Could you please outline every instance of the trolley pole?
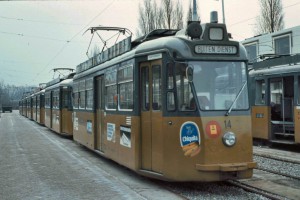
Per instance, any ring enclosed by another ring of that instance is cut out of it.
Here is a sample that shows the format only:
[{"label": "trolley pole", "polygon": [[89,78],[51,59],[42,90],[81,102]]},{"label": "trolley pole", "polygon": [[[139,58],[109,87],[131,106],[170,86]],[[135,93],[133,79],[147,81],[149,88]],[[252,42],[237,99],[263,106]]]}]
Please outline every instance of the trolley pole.
[{"label": "trolley pole", "polygon": [[[224,0],[222,0],[222,12],[223,20],[223,24],[225,24],[225,15],[224,4]],[[220,0],[215,0],[218,1]]]},{"label": "trolley pole", "polygon": [[222,0],[222,10],[223,20],[223,24],[225,24],[225,17],[224,4],[224,0]]},{"label": "trolley pole", "polygon": [[193,0],[193,10],[192,17],[192,21],[198,21],[198,17],[197,10],[196,0]]}]

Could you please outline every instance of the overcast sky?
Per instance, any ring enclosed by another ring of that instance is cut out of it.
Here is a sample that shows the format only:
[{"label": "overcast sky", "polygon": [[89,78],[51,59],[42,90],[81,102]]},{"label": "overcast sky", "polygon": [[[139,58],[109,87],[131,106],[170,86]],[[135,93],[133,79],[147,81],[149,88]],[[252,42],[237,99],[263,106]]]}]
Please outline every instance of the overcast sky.
[{"label": "overcast sky", "polygon": [[[116,26],[128,28],[135,34],[138,26],[138,4],[143,0],[95,0],[93,1],[0,1],[0,81],[6,84],[36,86],[40,83],[48,82],[59,74],[53,72],[52,68],[71,68],[75,69],[77,65],[83,62],[87,59],[86,53],[92,35],[88,32],[83,35],[86,29],[92,26]],[[254,31],[256,20],[260,10],[258,0],[224,0],[225,8],[225,18],[228,30],[232,35],[234,39],[240,41],[254,36]],[[288,28],[300,25],[299,17],[300,5],[300,0],[282,0],[284,14],[285,28]],[[218,11],[219,17],[219,22],[222,22],[222,0],[198,0],[198,5],[200,8],[200,18],[203,23],[209,22],[210,12],[214,10]],[[190,0],[181,0],[185,14],[187,12]],[[96,43],[101,44],[99,38],[94,37],[93,42]]]}]

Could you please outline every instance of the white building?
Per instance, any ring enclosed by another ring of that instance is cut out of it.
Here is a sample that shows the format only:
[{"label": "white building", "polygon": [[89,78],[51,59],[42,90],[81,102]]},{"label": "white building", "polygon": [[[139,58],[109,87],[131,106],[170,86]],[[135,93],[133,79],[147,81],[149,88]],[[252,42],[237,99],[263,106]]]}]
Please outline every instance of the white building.
[{"label": "white building", "polygon": [[275,56],[280,55],[294,55],[300,53],[300,25],[292,28],[282,30],[277,32],[260,35],[250,38],[246,39],[240,42],[245,46],[248,53],[249,62],[251,63],[259,61],[267,57]]}]

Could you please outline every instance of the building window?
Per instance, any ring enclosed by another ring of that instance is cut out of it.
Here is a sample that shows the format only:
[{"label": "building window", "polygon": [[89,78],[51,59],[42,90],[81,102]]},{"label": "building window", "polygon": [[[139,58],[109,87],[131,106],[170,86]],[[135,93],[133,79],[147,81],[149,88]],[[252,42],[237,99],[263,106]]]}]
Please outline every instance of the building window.
[{"label": "building window", "polygon": [[284,36],[279,36],[274,38],[275,54],[278,55],[290,55],[291,53],[291,44],[290,35],[282,35]]},{"label": "building window", "polygon": [[247,53],[249,62],[252,63],[257,62],[258,53],[257,48],[257,43],[253,43],[249,44],[246,44],[245,46]]}]

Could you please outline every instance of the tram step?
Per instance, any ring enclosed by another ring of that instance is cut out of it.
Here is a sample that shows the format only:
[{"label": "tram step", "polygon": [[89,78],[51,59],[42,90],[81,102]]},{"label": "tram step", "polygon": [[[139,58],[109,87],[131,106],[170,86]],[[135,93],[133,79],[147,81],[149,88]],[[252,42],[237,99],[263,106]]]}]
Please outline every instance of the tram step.
[{"label": "tram step", "polygon": [[269,142],[274,143],[281,144],[285,144],[292,145],[296,143],[292,140],[272,140]]},{"label": "tram step", "polygon": [[274,135],[278,135],[286,137],[294,137],[294,133],[287,133],[275,132]]}]

